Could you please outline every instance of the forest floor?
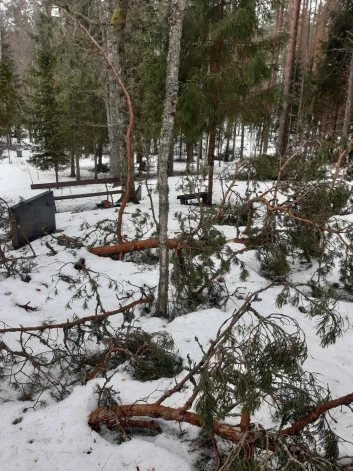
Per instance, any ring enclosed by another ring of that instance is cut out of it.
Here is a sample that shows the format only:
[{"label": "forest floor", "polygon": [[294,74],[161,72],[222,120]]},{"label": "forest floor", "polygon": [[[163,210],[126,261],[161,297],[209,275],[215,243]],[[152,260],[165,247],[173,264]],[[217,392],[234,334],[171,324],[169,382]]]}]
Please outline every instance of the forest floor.
[{"label": "forest floor", "polygon": [[[59,403],[46,392],[39,398],[46,401],[46,407],[33,409],[34,402],[18,400],[18,392],[4,384],[0,385],[0,415],[1,419],[0,440],[0,462],[2,471],[121,471],[189,471],[197,469],[195,465],[201,454],[198,442],[199,429],[190,425],[161,422],[162,433],[156,436],[134,436],[130,441],[117,445],[108,431],[103,437],[88,426],[88,414],[97,408],[96,383],[103,385],[104,379],[93,379],[85,385],[76,385],[68,397]],[[138,297],[138,287],[144,284],[151,288],[156,287],[158,282],[158,265],[146,265],[97,257],[85,249],[69,249],[56,244],[51,235],[32,242],[36,257],[30,274],[31,280],[27,283],[18,278],[0,278],[0,321],[10,327],[37,325],[48,319],[63,323],[74,316],[81,317],[95,314],[95,299],[88,300],[88,309],[84,311],[81,299],[72,299],[73,294],[64,280],[58,278],[58,271],[84,284],[84,274],[73,269],[73,264],[82,256],[88,268],[108,276],[119,283],[120,288]],[[215,308],[205,309],[178,317],[169,323],[164,319],[153,317],[136,308],[133,324],[148,332],[166,332],[172,335],[180,355],[187,366],[187,354],[194,361],[200,360],[202,353],[194,337],[206,348],[220,326],[242,302],[240,298],[265,286],[269,282],[259,275],[259,263],[252,251],[239,256],[245,263],[250,275],[245,283],[240,281],[240,268],[234,265],[225,280],[230,293],[237,291],[222,309]],[[296,319],[304,330],[308,344],[309,356],[304,366],[309,371],[317,373],[322,384],[328,386],[334,398],[351,393],[353,389],[353,371],[351,363],[353,339],[353,331],[348,323],[346,333],[335,345],[322,349],[315,332],[315,320],[309,319],[295,307],[287,306],[280,310],[275,305],[275,299],[281,288],[275,287],[261,295],[255,307],[263,316],[280,311]],[[37,171],[26,162],[30,151],[24,151],[24,157],[18,159],[11,150],[11,163],[7,158],[0,162],[0,196],[11,205],[40,193],[30,189],[31,180],[35,183],[54,182],[54,173]],[[93,197],[88,199],[61,201],[57,203],[56,226],[68,237],[84,237],[102,219],[116,220],[116,208],[99,209],[95,206],[103,198]],[[110,383],[118,393],[122,403],[126,404],[158,398],[164,390],[174,383],[176,379],[161,379],[142,383],[133,379],[125,365],[120,365]],[[189,208],[181,205],[176,198],[179,193],[180,177],[169,178],[170,190],[169,236],[173,238],[181,232],[174,214],[181,211],[187,215]],[[353,417],[348,408],[336,408],[331,413],[331,426],[340,437],[352,442]],[[119,300],[103,278],[99,282],[100,297],[106,310],[118,309]],[[123,231],[132,240],[135,229],[131,218],[137,207],[129,203],[124,214]],[[292,280],[299,280],[316,267],[292,263],[290,276]],[[191,390],[186,389],[166,400],[165,405],[175,407],[182,405]],[[271,425],[270,412],[263,406],[252,419],[266,427]],[[341,301],[338,306],[342,316],[352,317],[353,304]],[[143,187],[140,211],[151,214],[150,201]],[[237,237],[234,226],[218,226],[228,240]],[[94,167],[91,160],[83,160],[81,178],[93,177],[88,168]],[[14,349],[18,349],[18,334],[6,334],[4,340]],[[340,449],[341,455],[353,455],[353,443],[345,442]],[[109,319],[114,327],[119,327],[125,321],[122,313]],[[216,179],[214,201],[220,201],[222,193],[220,182]],[[9,253],[16,257],[31,254],[27,247]],[[29,312],[18,306],[28,303],[39,310]],[[99,235],[89,241],[98,246],[104,241]],[[247,182],[239,182],[236,190],[245,192]],[[49,242],[58,254],[53,256],[44,243]],[[72,189],[55,190],[56,194],[68,194]],[[152,198],[156,209],[158,204],[158,194],[153,193]],[[232,418],[226,422],[235,425],[240,419]],[[61,176],[68,181],[68,169]],[[176,170],[181,170],[183,164],[176,163]],[[99,191],[96,186],[84,190]],[[353,215],[344,218],[353,222]],[[156,180],[149,180],[150,185],[156,184]],[[70,302],[71,310],[64,308]],[[229,243],[234,248],[240,244]],[[150,237],[147,229],[144,237]],[[221,171],[227,165],[222,163]]]}]

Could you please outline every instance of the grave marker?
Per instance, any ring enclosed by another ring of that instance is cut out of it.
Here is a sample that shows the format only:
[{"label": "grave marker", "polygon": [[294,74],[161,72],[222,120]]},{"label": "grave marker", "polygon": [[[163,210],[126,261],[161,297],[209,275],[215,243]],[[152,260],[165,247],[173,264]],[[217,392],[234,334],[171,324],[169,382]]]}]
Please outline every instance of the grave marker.
[{"label": "grave marker", "polygon": [[43,193],[27,200],[23,201],[9,209],[10,214],[11,232],[12,244],[15,249],[25,246],[28,240],[30,242],[56,230],[55,213],[55,205],[52,191],[47,191]]}]

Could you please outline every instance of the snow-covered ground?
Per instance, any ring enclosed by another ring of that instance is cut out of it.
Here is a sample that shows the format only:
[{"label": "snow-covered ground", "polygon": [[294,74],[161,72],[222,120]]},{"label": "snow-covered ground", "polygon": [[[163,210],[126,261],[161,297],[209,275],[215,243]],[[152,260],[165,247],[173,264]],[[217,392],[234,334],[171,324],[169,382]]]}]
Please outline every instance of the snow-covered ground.
[{"label": "snow-covered ground", "polygon": [[[186,424],[162,423],[162,433],[153,437],[136,437],[120,445],[111,442],[108,434],[104,437],[91,430],[87,420],[89,413],[97,407],[96,383],[103,384],[103,379],[93,379],[83,386],[76,386],[71,395],[59,403],[45,393],[41,398],[47,401],[46,407],[33,409],[33,402],[18,400],[16,392],[4,386],[0,388],[0,415],[2,422],[0,433],[0,461],[2,471],[41,471],[137,471],[185,471],[192,470],[200,452],[195,443],[199,430]],[[145,267],[132,263],[100,258],[83,249],[75,250],[55,245],[56,255],[52,256],[44,242],[53,240],[48,236],[31,243],[37,255],[30,282],[26,283],[17,278],[0,278],[0,321],[10,327],[37,325],[49,319],[64,323],[74,315],[81,317],[94,314],[95,300],[88,301],[88,311],[83,311],[82,300],[71,300],[71,310],[64,309],[72,296],[65,282],[57,279],[58,270],[81,281],[83,276],[72,267],[79,257],[85,257],[87,267],[110,277],[120,283],[125,290],[136,291],[136,286],[146,285],[152,288],[158,283],[158,268],[154,266]],[[353,372],[350,361],[353,341],[353,333],[351,329],[334,345],[322,350],[315,332],[315,321],[309,319],[295,307],[285,306],[282,311],[297,320],[305,332],[310,353],[304,368],[320,375],[322,383],[330,388],[333,398],[353,392]],[[194,339],[195,335],[206,348],[220,326],[242,302],[235,298],[229,301],[225,310],[205,309],[182,316],[169,323],[163,319],[137,314],[133,324],[149,332],[165,331],[171,334],[183,360],[187,362],[187,355],[197,362],[201,356],[201,351]],[[23,158],[18,158],[12,150],[9,158],[0,162],[0,196],[13,205],[42,192],[30,190],[31,183],[55,182],[53,171],[41,172],[28,164],[29,151],[23,151]],[[96,207],[102,198],[93,197],[86,199],[61,201],[57,203],[56,225],[68,236],[82,237],[90,227],[102,219],[116,219],[116,208],[100,209]],[[139,400],[158,398],[163,390],[174,383],[175,379],[164,379],[142,383],[135,380],[120,366],[110,383],[118,393],[123,404],[131,404]],[[244,294],[255,291],[269,283],[258,274],[258,264],[253,253],[249,252],[241,256],[251,274],[245,283],[239,281],[239,267],[233,267],[226,278],[230,293],[240,286]],[[347,408],[337,408],[331,412],[333,429],[346,440],[352,440],[353,417]],[[179,230],[174,213],[178,211],[188,212],[188,206],[181,206],[176,198],[181,179],[173,176],[170,180],[170,237],[176,236]],[[264,315],[276,312],[275,299],[281,288],[274,288],[262,294],[255,307]],[[106,310],[116,309],[119,305],[115,294],[102,278],[100,282],[100,296]],[[184,390],[168,399],[164,404],[175,407],[184,404],[190,390]],[[133,227],[130,218],[136,207],[129,203],[124,216],[124,233],[132,236]],[[151,213],[150,202],[143,187],[140,211]],[[83,160],[81,178],[93,178],[88,169],[93,167],[93,161]],[[339,302],[340,313],[349,318],[352,312],[352,303]],[[18,335],[7,333],[4,338],[11,348],[18,348]],[[268,411],[261,409],[254,419],[264,425],[269,423]],[[237,236],[234,227],[221,226],[228,240]],[[346,442],[341,448],[342,455],[353,455],[353,444]],[[111,317],[112,325],[118,327],[123,323],[123,314]],[[214,201],[220,200],[222,195],[220,183],[216,180]],[[39,310],[27,312],[18,306],[29,302]],[[27,248],[11,252],[13,256],[31,255]],[[79,193],[76,189],[55,190],[55,194]],[[246,182],[238,182],[238,191],[245,191]],[[97,186],[84,187],[85,192],[98,191]],[[157,208],[158,194],[152,193],[153,204]],[[61,180],[69,180],[67,171],[61,174]],[[176,163],[176,170],[182,170],[186,164]],[[292,279],[300,279],[300,272],[294,271]],[[57,295],[52,294],[56,285],[58,291]],[[152,187],[157,181],[149,180]]]}]

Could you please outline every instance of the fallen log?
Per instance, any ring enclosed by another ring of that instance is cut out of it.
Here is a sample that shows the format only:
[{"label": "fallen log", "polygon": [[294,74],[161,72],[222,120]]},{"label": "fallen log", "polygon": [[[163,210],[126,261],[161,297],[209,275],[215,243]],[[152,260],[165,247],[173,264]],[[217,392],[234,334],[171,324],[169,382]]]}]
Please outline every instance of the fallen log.
[{"label": "fallen log", "polygon": [[[147,417],[169,421],[184,422],[198,427],[202,427],[202,422],[200,416],[194,413],[185,411],[185,408],[176,409],[158,404],[135,404],[131,405],[115,406],[109,409],[101,407],[92,412],[89,416],[89,425],[94,430],[99,431],[101,423],[109,427],[113,427],[117,422],[135,417]],[[318,406],[312,410],[305,416],[300,419],[291,426],[281,430],[276,433],[272,431],[270,439],[267,446],[269,450],[275,451],[276,447],[275,440],[276,436],[294,436],[299,434],[304,428],[313,423],[323,414],[330,410],[344,405],[349,406],[353,401],[353,393],[347,395],[327,402]],[[215,434],[224,439],[236,444],[241,441],[249,443],[254,442],[263,435],[264,431],[256,433],[252,431],[241,430],[240,425],[235,428],[215,421],[213,430]]]},{"label": "fallen log", "polygon": [[[153,238],[149,239],[141,240],[137,241],[125,242],[112,246],[108,246],[96,247],[91,249],[91,253],[99,256],[106,257],[114,255],[122,254],[126,254],[130,252],[136,251],[140,251],[158,247],[158,240]],[[179,240],[179,241],[172,239],[168,239],[168,245],[170,249],[175,249],[179,248],[184,247],[186,243]],[[247,238],[243,238],[239,239],[233,239],[226,241],[226,243],[231,242],[246,244],[248,240]]]},{"label": "fallen log", "polygon": [[[114,406],[111,409],[99,408],[90,414],[89,419],[89,424],[93,430],[99,430],[100,425],[104,423],[108,427],[112,427],[122,419],[137,417],[148,417],[156,419],[160,418],[167,421],[185,422],[198,427],[202,427],[201,419],[197,414],[179,409],[175,409],[161,405],[147,404],[136,404],[132,405]],[[245,433],[229,426],[216,422],[214,424],[214,433],[222,438],[237,444],[244,437]]]},{"label": "fallen log", "polygon": [[[149,239],[129,242],[125,242],[112,246],[108,246],[98,247],[91,249],[91,253],[99,256],[106,257],[119,254],[126,254],[130,252],[137,251],[145,250],[158,247],[158,240],[153,238]],[[177,248],[181,243],[172,239],[168,239],[168,244],[170,249]]]}]

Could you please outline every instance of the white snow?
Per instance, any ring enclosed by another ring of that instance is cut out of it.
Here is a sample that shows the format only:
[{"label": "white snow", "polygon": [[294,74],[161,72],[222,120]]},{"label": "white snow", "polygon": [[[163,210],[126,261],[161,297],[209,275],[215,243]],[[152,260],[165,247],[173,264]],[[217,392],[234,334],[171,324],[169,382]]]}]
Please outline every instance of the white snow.
[{"label": "white snow", "polygon": [[[97,407],[97,395],[94,391],[96,383],[103,384],[103,379],[93,379],[84,386],[76,386],[70,396],[58,403],[46,393],[40,398],[47,401],[47,407],[33,409],[34,402],[21,402],[16,397],[16,392],[3,385],[0,389],[0,415],[2,422],[0,430],[0,461],[2,471],[41,471],[115,471],[119,470],[144,471],[191,471],[198,456],[197,447],[193,445],[199,430],[187,425],[161,422],[162,433],[154,437],[134,437],[131,441],[118,445],[91,430],[88,424],[88,414]],[[88,301],[88,310],[82,310],[82,300],[71,300],[71,310],[64,309],[73,295],[64,281],[58,279],[58,270],[77,279],[79,286],[86,281],[83,275],[73,269],[73,263],[81,257],[85,257],[87,267],[111,278],[132,294],[138,291],[137,287],[144,284],[151,288],[158,286],[158,272],[155,266],[144,267],[140,265],[96,257],[84,249],[67,249],[55,244],[56,255],[52,257],[44,242],[54,243],[48,236],[31,243],[37,255],[35,269],[30,273],[31,281],[26,283],[17,278],[0,278],[0,321],[10,327],[37,325],[48,319],[63,323],[74,315],[81,317],[94,314],[95,299]],[[353,391],[353,371],[351,364],[353,333],[351,329],[333,346],[322,350],[315,332],[315,323],[294,307],[286,306],[282,311],[298,320],[306,335],[309,349],[309,357],[305,365],[307,370],[318,373],[323,384],[329,386],[334,398]],[[134,324],[149,332],[165,331],[171,334],[186,365],[188,354],[192,360],[198,361],[202,354],[195,338],[206,348],[220,326],[242,302],[235,297],[228,302],[225,311],[214,308],[197,311],[177,318],[170,323],[163,319],[137,314]],[[54,172],[40,172],[26,162],[31,151],[23,151],[24,157],[18,159],[12,150],[9,158],[0,162],[0,196],[13,204],[42,192],[30,190],[30,183],[54,182]],[[57,229],[62,229],[67,236],[82,236],[90,230],[81,227],[84,222],[91,226],[103,219],[116,219],[116,208],[99,209],[95,206],[103,198],[93,197],[89,199],[60,201],[57,205]],[[134,380],[124,367],[119,367],[111,381],[123,404],[130,404],[136,401],[157,398],[176,379],[164,379],[142,383]],[[234,266],[226,278],[230,292],[240,287],[244,295],[265,286],[267,282],[258,273],[258,262],[251,252],[241,256],[251,273],[246,282],[239,281],[239,268]],[[174,214],[178,210],[187,214],[189,207],[181,206],[177,198],[180,176],[169,179],[170,189],[170,234],[173,238],[179,231]],[[353,420],[348,408],[332,410],[331,416],[338,422],[331,422],[338,435],[350,441],[352,435]],[[115,292],[108,288],[108,279],[100,277],[98,282],[101,299],[106,310],[116,309],[119,305]],[[274,300],[280,288],[274,288],[260,295],[261,301],[256,302],[256,309],[264,315],[277,311]],[[137,207],[129,203],[124,216],[124,234],[133,237],[133,228],[130,217]],[[186,389],[168,399],[165,404],[171,406],[182,405],[190,390]],[[81,178],[93,178],[88,169],[93,167],[93,161],[82,160]],[[6,334],[4,338],[10,347],[18,349],[18,334]],[[150,212],[150,202],[143,187],[143,198],[138,208],[143,212]],[[341,313],[350,318],[353,304],[340,301],[339,308]],[[268,413],[263,407],[254,418],[265,425],[270,421]],[[236,237],[236,229],[229,226],[218,226],[229,239]],[[341,448],[342,455],[353,454],[353,444],[345,443]],[[39,310],[27,312],[16,305],[29,302]],[[111,318],[112,325],[117,327],[123,323],[123,315],[119,314]],[[215,201],[220,200],[223,194],[218,180],[215,185]],[[31,254],[27,247],[10,253],[14,256]],[[55,194],[67,194],[79,191],[67,189],[55,190]],[[245,191],[247,182],[238,182],[238,191]],[[85,192],[98,191],[96,186],[84,187]],[[157,209],[158,194],[153,193],[153,203]],[[61,174],[63,180],[69,180],[67,170]],[[293,272],[293,278],[300,279],[300,272]],[[181,170],[185,164],[176,163],[176,168]],[[15,419],[23,419],[14,425]],[[153,186],[157,181],[148,181]],[[59,292],[54,295],[55,286]]]}]

